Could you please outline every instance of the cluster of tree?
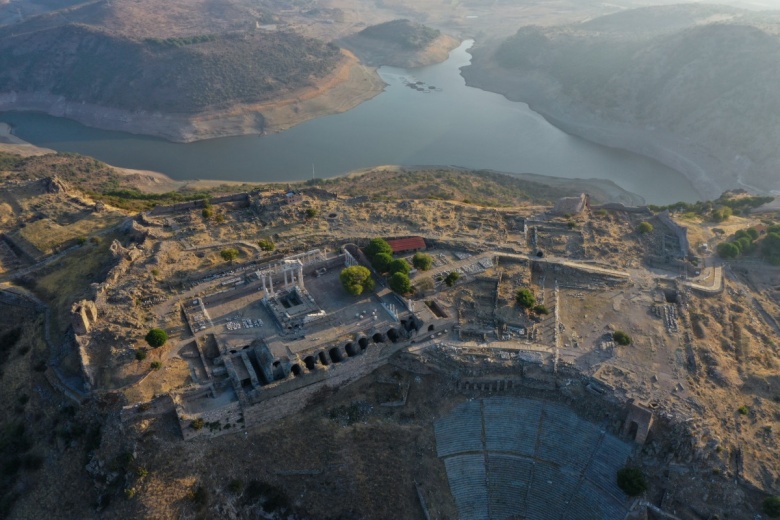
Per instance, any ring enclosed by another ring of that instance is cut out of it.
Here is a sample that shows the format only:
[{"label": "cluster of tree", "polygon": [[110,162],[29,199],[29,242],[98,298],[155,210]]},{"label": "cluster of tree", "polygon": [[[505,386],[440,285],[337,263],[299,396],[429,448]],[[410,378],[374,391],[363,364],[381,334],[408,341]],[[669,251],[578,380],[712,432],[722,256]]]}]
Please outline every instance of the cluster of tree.
[{"label": "cluster of tree", "polygon": [[369,270],[365,267],[361,266],[351,266],[342,270],[339,277],[343,287],[351,295],[356,296],[361,294],[366,291],[371,291],[374,287],[374,281]]},{"label": "cluster of tree", "polygon": [[687,213],[693,213],[702,216],[709,216],[713,221],[720,222],[724,221],[734,214],[742,214],[754,209],[774,200],[773,197],[765,197],[753,196],[734,198],[725,193],[724,195],[714,201],[680,202],[664,206],[648,205],[649,209],[656,212],[668,209],[670,212]]},{"label": "cluster of tree", "polygon": [[364,249],[364,252],[377,272],[387,274],[388,278],[388,285],[391,289],[400,294],[406,294],[412,291],[412,286],[409,274],[412,268],[406,260],[402,259],[394,259],[392,256],[392,248],[386,241],[380,238],[373,238]]},{"label": "cluster of tree", "polygon": [[780,223],[767,227],[767,234],[763,239],[759,241],[759,232],[753,227],[737,231],[731,241],[722,243],[717,246],[717,252],[720,257],[728,259],[739,258],[737,257],[748,255],[760,250],[761,256],[768,262],[774,265],[780,265]]}]

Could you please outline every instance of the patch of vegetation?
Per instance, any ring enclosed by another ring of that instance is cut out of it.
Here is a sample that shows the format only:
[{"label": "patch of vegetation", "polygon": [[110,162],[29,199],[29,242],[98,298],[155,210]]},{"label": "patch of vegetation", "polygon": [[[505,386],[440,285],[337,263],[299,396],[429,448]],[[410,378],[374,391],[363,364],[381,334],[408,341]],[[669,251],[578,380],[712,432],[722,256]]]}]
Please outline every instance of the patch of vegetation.
[{"label": "patch of vegetation", "polygon": [[382,252],[377,254],[371,259],[372,265],[377,272],[382,273],[387,272],[390,265],[394,260],[391,254]]},{"label": "patch of vegetation", "polygon": [[144,361],[147,357],[147,353],[145,349],[137,349],[135,355],[135,359],[139,361]]},{"label": "patch of vegetation", "polygon": [[366,291],[371,291],[374,287],[374,281],[369,270],[362,266],[351,266],[342,270],[339,277],[343,287],[350,295],[357,296]]},{"label": "patch of vegetation", "polygon": [[772,496],[767,498],[763,501],[762,508],[763,512],[770,518],[780,518],[780,496]]},{"label": "patch of vegetation", "polygon": [[160,369],[162,366],[162,362],[160,361],[152,361],[150,365],[150,368],[155,371]]},{"label": "patch of vegetation", "polygon": [[190,426],[192,429],[197,431],[201,429],[205,426],[205,421],[201,418],[197,418],[191,422]]},{"label": "patch of vegetation", "polygon": [[614,341],[619,345],[623,346],[627,346],[632,343],[632,339],[628,334],[621,330],[616,330],[612,336]]},{"label": "patch of vegetation", "polygon": [[269,239],[260,239],[257,244],[259,244],[258,245],[262,251],[267,251],[269,252],[274,250],[275,249],[275,245],[273,241]]},{"label": "patch of vegetation", "polygon": [[524,309],[532,309],[536,303],[536,299],[531,290],[527,288],[521,288],[516,291],[515,297],[517,304]]},{"label": "patch of vegetation", "polygon": [[624,467],[617,472],[617,485],[629,496],[637,496],[647,490],[647,484],[643,474],[639,468],[631,467]]},{"label": "patch of vegetation", "polygon": [[550,313],[549,309],[544,305],[542,304],[536,304],[532,309],[534,313],[541,315],[546,315]]},{"label": "patch of vegetation", "polygon": [[412,259],[412,264],[414,268],[423,271],[429,270],[433,264],[433,257],[429,254],[417,252]]},{"label": "patch of vegetation", "polygon": [[648,222],[644,221],[637,226],[637,230],[640,234],[644,234],[651,233],[654,229],[653,225]]},{"label": "patch of vegetation", "polygon": [[413,289],[411,282],[407,274],[403,272],[397,272],[388,277],[388,285],[391,289],[397,293],[402,295],[410,293]]},{"label": "patch of vegetation", "polygon": [[369,243],[364,249],[364,252],[371,261],[377,254],[384,253],[392,256],[393,251],[391,246],[384,239],[380,238],[373,238]]},{"label": "patch of vegetation", "polygon": [[740,415],[747,416],[749,413],[749,407],[745,405],[741,405],[737,410],[737,411]]},{"label": "patch of vegetation", "polygon": [[387,271],[391,276],[397,273],[401,273],[407,276],[407,278],[411,270],[411,267],[408,262],[404,259],[395,259],[388,264]]},{"label": "patch of vegetation", "polygon": [[457,281],[460,277],[460,274],[456,271],[452,271],[444,278],[444,282],[448,287],[452,287]]},{"label": "patch of vegetation", "polygon": [[146,335],[144,339],[152,348],[157,348],[162,346],[166,343],[168,339],[168,335],[163,329],[157,328],[152,328]]},{"label": "patch of vegetation", "polygon": [[220,251],[220,255],[223,260],[231,264],[239,255],[239,251],[234,248],[227,248]]},{"label": "patch of vegetation", "polygon": [[359,34],[366,37],[396,44],[408,50],[422,50],[429,46],[434,40],[440,36],[440,31],[423,25],[414,23],[406,19],[400,19],[368,27],[360,32]]}]

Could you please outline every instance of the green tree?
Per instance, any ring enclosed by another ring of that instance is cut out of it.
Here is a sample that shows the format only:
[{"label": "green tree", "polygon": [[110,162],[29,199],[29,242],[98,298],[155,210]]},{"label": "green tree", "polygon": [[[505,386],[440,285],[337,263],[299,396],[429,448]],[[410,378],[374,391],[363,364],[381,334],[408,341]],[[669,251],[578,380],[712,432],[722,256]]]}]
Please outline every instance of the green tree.
[{"label": "green tree", "polygon": [[160,361],[152,361],[150,365],[151,369],[154,370],[159,370],[162,366],[162,362]]},{"label": "green tree", "polygon": [[725,206],[712,211],[711,216],[712,220],[716,222],[722,222],[727,220],[731,217],[733,213],[731,207]]},{"label": "green tree", "polygon": [[412,264],[416,269],[424,271],[428,270],[432,267],[433,263],[433,259],[430,254],[422,253],[417,252],[412,259]]},{"label": "green tree", "polygon": [[266,251],[272,251],[275,249],[275,245],[273,241],[269,239],[260,239],[257,243],[261,250]]},{"label": "green tree", "polygon": [[452,287],[460,277],[460,274],[456,271],[452,271],[444,278],[444,282],[448,287]]},{"label": "green tree", "polygon": [[139,361],[146,359],[147,355],[147,354],[146,350],[142,349],[137,349],[135,355],[135,359]]},{"label": "green tree", "polygon": [[618,471],[617,476],[617,485],[629,496],[636,496],[647,490],[647,484],[642,472],[639,468],[625,467]]},{"label": "green tree", "polygon": [[720,257],[725,258],[735,258],[739,256],[740,252],[739,248],[733,243],[726,242],[722,243],[717,246],[717,252]]},{"label": "green tree", "polygon": [[536,303],[535,297],[529,288],[521,288],[516,291],[516,301],[521,307],[525,309],[529,309],[533,308]]},{"label": "green tree", "polygon": [[774,265],[780,265],[780,230],[771,232],[761,241],[762,249],[762,254],[768,262]]},{"label": "green tree", "polygon": [[638,225],[637,230],[640,234],[644,234],[652,232],[655,228],[649,222],[643,221]]},{"label": "green tree", "polygon": [[157,328],[153,328],[148,331],[145,337],[145,341],[153,348],[157,348],[162,346],[166,343],[168,339],[168,335],[163,329]]},{"label": "green tree", "polygon": [[234,248],[228,248],[220,251],[220,257],[227,262],[232,263],[239,255],[239,251]]},{"label": "green tree", "polygon": [[406,260],[402,259],[395,259],[387,266],[387,270],[390,275],[397,273],[402,273],[408,277],[409,272],[411,271],[411,267]]},{"label": "green tree", "polygon": [[408,275],[402,272],[395,272],[388,280],[388,284],[391,289],[397,293],[402,294],[406,294],[412,292],[412,285]]},{"label": "green tree", "polygon": [[626,346],[630,345],[632,341],[629,335],[623,331],[617,329],[613,334],[613,340],[619,345]]},{"label": "green tree", "polygon": [[763,511],[768,517],[773,518],[780,518],[780,496],[772,496],[766,498],[763,503]]},{"label": "green tree", "polygon": [[393,251],[390,245],[386,241],[381,238],[373,238],[369,243],[364,250],[365,254],[369,259],[373,259],[377,254],[382,253],[386,253],[392,255]]},{"label": "green tree", "polygon": [[339,277],[344,289],[350,294],[356,296],[361,294],[365,291],[374,289],[374,281],[369,270],[362,266],[351,266],[342,270]]},{"label": "green tree", "polygon": [[388,271],[388,266],[394,261],[392,255],[385,253],[377,253],[372,259],[372,265],[378,272],[383,273]]},{"label": "green tree", "polygon": [[311,219],[315,218],[318,214],[318,210],[313,208],[309,208],[305,210],[305,215],[307,219]]}]

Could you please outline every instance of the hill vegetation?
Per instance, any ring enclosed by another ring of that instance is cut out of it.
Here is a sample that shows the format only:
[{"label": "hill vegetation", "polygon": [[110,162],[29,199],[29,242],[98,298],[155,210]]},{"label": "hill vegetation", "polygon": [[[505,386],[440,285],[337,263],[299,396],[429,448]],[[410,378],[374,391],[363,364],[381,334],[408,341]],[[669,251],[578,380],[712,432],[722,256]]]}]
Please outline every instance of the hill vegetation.
[{"label": "hill vegetation", "polygon": [[404,48],[411,50],[420,50],[425,48],[441,35],[440,31],[421,24],[414,23],[406,19],[400,19],[368,27],[360,32],[359,35],[373,39],[399,45]]},{"label": "hill vegetation", "polygon": [[491,55],[475,53],[475,62],[485,59],[495,66],[495,89],[521,98],[557,118],[589,118],[588,126],[619,124],[668,138],[673,148],[707,167],[711,163],[718,167],[703,174],[717,181],[720,191],[740,186],[740,182],[768,191],[780,187],[775,171],[780,155],[777,145],[780,134],[774,115],[780,110],[780,94],[774,86],[780,81],[780,18],[777,14],[755,13],[719,6],[678,5],[631,10],[572,25],[553,27],[524,26],[513,36],[503,41]]},{"label": "hill vegetation", "polygon": [[0,92],[53,94],[69,100],[134,111],[158,111],[168,113],[189,114],[228,107],[236,103],[253,103],[262,102],[309,85],[333,71],[343,57],[337,46],[290,32],[280,31],[269,33],[253,32],[193,35],[188,37],[133,39],[83,24],[69,24],[26,33],[12,34],[7,30],[0,33]]}]

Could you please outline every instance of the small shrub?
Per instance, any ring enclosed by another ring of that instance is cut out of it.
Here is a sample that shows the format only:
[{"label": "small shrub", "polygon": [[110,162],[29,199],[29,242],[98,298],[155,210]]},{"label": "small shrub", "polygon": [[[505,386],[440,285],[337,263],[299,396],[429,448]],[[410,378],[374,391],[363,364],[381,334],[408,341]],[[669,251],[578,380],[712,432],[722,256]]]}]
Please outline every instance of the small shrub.
[{"label": "small shrub", "polygon": [[618,330],[613,333],[613,340],[619,345],[623,346],[627,346],[631,344],[632,340],[628,334],[620,330]]},{"label": "small shrub", "polygon": [[522,308],[527,309],[531,309],[535,306],[536,302],[535,297],[529,288],[521,288],[516,291],[516,301]]},{"label": "small shrub", "polygon": [[214,212],[213,208],[209,205],[205,207],[204,207],[202,211],[202,217],[207,220],[213,217],[214,213]]},{"label": "small shrub", "polygon": [[646,491],[647,485],[643,474],[639,468],[625,467],[618,471],[617,476],[617,485],[629,496],[636,496]]},{"label": "small shrub", "polygon": [[201,429],[205,426],[205,422],[202,418],[198,418],[191,422],[190,426],[192,429],[197,431]]},{"label": "small shrub", "polygon": [[225,218],[224,214],[220,213],[215,215],[214,220],[216,223],[220,224],[224,223],[226,219]]},{"label": "small shrub", "polygon": [[220,251],[220,255],[224,261],[231,263],[239,256],[239,251],[234,248],[227,248]]},{"label": "small shrub", "polygon": [[305,215],[307,219],[311,219],[315,218],[318,214],[318,210],[317,210],[313,208],[309,208],[305,210]]},{"label": "small shrub", "polygon": [[125,496],[127,499],[131,499],[135,496],[137,492],[136,488],[132,487],[130,488],[126,488],[124,491]]},{"label": "small shrub", "polygon": [[154,370],[159,370],[162,366],[162,362],[158,361],[152,361],[150,365],[151,369]]},{"label": "small shrub", "polygon": [[261,250],[266,251],[272,251],[275,249],[275,245],[273,241],[269,239],[261,239],[257,243]]},{"label": "small shrub", "polygon": [[452,271],[444,278],[444,282],[448,287],[452,287],[455,283],[460,277],[460,274],[456,271]]},{"label": "small shrub", "polygon": [[743,405],[738,408],[738,410],[737,410],[740,415],[745,415],[745,416],[749,414],[749,409],[747,406]]},{"label": "small shrub", "polygon": [[142,466],[138,466],[136,469],[136,473],[138,477],[143,478],[147,476],[148,474],[148,470]]},{"label": "small shrub", "polygon": [[536,304],[533,308],[534,313],[542,315],[546,315],[550,312],[548,308],[544,305],[540,304]]},{"label": "small shrub", "polygon": [[139,361],[146,359],[147,355],[147,354],[146,350],[142,349],[138,349],[135,354],[135,359]]},{"label": "small shrub", "polygon": [[655,229],[654,228],[649,222],[643,221],[638,225],[637,230],[640,234],[646,234],[651,232]]}]

